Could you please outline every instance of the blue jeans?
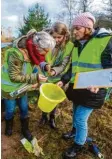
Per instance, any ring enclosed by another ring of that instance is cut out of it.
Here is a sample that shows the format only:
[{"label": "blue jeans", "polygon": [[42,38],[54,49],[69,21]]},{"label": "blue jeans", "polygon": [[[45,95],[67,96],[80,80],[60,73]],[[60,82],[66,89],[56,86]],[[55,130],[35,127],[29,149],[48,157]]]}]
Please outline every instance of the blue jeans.
[{"label": "blue jeans", "polygon": [[5,109],[5,114],[6,112],[5,117],[5,119],[9,120],[10,119],[14,116],[14,112],[17,104],[18,104],[20,111],[20,115],[21,119],[22,119],[28,116],[28,100],[27,95],[22,96],[21,98],[13,99],[15,100],[9,99],[4,99]]},{"label": "blue jeans", "polygon": [[77,106],[73,105],[73,127],[76,128],[76,134],[74,138],[74,142],[80,145],[85,145],[83,144],[87,141],[86,140],[88,133],[88,123],[87,125],[88,119],[93,110],[92,108],[85,107],[81,105]]}]

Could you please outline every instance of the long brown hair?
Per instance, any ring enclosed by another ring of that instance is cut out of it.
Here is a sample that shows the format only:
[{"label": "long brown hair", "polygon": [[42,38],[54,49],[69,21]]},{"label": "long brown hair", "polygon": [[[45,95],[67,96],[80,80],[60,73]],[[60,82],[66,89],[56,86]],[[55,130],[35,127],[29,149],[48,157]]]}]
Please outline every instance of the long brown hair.
[{"label": "long brown hair", "polygon": [[60,35],[64,35],[65,36],[65,40],[64,40],[61,45],[63,48],[70,39],[70,33],[67,27],[64,23],[60,22],[55,22],[51,28],[50,32],[49,32],[51,35],[55,32]]},{"label": "long brown hair", "polygon": [[63,52],[67,43],[70,39],[70,33],[67,27],[64,23],[60,22],[55,22],[52,26],[49,32],[52,37],[53,33],[56,33],[60,35],[64,35],[65,41],[64,39],[59,47],[55,47],[53,51],[53,56],[55,56],[56,57],[59,52],[59,50],[63,50]]}]

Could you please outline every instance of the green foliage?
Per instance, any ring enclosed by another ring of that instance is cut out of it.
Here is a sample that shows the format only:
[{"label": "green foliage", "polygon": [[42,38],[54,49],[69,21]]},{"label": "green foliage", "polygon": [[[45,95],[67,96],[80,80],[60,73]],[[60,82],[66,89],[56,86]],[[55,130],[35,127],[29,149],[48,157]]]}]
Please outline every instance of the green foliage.
[{"label": "green foliage", "polygon": [[19,28],[20,33],[21,35],[25,35],[30,29],[37,29],[35,30],[40,31],[44,28],[49,26],[51,22],[48,17],[48,14],[46,14],[43,8],[37,3],[36,5],[28,10],[28,14],[25,18],[24,16],[24,25]]}]

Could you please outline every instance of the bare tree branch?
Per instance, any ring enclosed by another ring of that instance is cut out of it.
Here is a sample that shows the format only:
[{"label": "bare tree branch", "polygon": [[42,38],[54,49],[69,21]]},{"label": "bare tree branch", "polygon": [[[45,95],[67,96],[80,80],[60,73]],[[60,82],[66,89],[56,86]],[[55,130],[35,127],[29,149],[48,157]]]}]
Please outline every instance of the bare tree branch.
[{"label": "bare tree branch", "polygon": [[65,11],[60,12],[57,16],[59,18],[64,19],[62,20],[67,19],[68,25],[69,23],[69,28],[71,28],[72,21],[75,16],[79,13],[88,11],[89,10],[89,6],[92,4],[92,0],[61,0],[61,4],[64,10]]}]

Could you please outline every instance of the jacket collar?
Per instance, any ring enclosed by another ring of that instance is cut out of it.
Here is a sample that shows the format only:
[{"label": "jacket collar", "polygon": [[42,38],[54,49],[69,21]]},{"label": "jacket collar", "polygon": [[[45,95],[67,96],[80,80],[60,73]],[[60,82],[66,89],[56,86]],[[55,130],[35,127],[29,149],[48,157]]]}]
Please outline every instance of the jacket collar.
[{"label": "jacket collar", "polygon": [[22,48],[18,48],[23,55],[24,59],[24,61],[29,62],[31,62],[29,57],[28,52],[27,50]]}]

